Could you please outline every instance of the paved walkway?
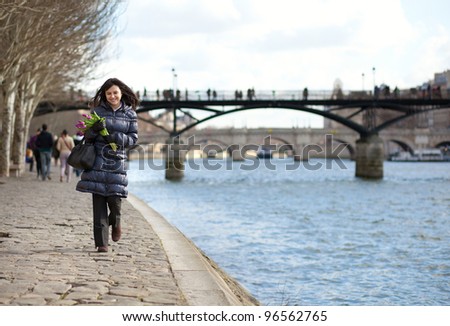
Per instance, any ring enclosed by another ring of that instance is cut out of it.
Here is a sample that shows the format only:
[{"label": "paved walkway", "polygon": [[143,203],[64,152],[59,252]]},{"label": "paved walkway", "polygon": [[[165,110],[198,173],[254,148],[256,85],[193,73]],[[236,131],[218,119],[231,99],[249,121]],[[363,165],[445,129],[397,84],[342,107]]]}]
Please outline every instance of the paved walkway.
[{"label": "paved walkway", "polygon": [[97,253],[94,244],[92,230],[92,199],[90,194],[80,193],[74,190],[77,181],[75,176],[70,183],[60,182],[54,171],[52,181],[43,181],[26,171],[23,177],[0,178],[0,305],[158,305],[255,305],[257,301],[206,257],[175,228],[166,222],[164,218],[133,196],[123,201],[122,238],[117,244],[111,241],[109,253]]}]

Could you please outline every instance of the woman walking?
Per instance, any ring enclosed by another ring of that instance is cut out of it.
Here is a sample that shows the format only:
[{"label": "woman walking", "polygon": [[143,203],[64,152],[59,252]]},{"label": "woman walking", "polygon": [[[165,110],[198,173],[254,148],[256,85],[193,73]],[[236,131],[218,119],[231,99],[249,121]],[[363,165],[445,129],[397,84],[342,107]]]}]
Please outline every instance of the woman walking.
[{"label": "woman walking", "polygon": [[64,176],[66,176],[66,181],[70,183],[72,172],[72,167],[67,163],[67,159],[71,152],[74,146],[74,142],[73,138],[68,136],[67,130],[63,130],[60,136],[56,145],[56,148],[60,154],[60,182],[64,182],[63,181]]},{"label": "woman walking", "polygon": [[[98,121],[85,131],[85,142],[94,143],[97,155],[94,166],[91,170],[84,170],[81,175],[81,179],[77,184],[76,190],[93,194],[93,224],[95,245],[98,252],[108,252],[109,226],[112,226],[112,241],[118,242],[121,236],[121,199],[128,197],[127,184],[126,149],[136,144],[138,139],[137,120],[136,108],[138,104],[138,98],[128,86],[116,78],[111,78],[106,81],[97,92],[93,99],[94,108],[92,111],[105,120]],[[99,134],[105,128],[109,132],[105,137]],[[116,143],[117,151],[112,150],[111,143]]]}]

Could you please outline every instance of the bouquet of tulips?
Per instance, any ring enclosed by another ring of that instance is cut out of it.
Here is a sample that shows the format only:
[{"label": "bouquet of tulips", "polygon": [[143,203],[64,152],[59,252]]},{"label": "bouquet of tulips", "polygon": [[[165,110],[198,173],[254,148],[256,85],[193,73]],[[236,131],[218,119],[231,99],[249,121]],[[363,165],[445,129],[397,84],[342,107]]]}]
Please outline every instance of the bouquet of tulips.
[{"label": "bouquet of tulips", "polygon": [[[100,121],[105,121],[105,118],[101,117],[95,112],[93,112],[92,115],[86,114],[82,114],[82,116],[86,118],[83,120],[79,120],[75,126],[80,130],[83,134],[97,122]],[[105,136],[109,135],[108,129],[104,128],[99,132],[101,136]],[[114,142],[110,142],[109,144],[111,148],[115,151],[117,150],[117,146]]]}]

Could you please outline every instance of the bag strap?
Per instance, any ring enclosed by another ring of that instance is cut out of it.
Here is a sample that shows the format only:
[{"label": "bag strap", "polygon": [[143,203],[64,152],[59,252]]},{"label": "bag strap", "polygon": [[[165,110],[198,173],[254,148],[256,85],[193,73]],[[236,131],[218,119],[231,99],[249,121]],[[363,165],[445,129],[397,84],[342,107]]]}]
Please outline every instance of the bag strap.
[{"label": "bag strap", "polygon": [[63,136],[62,139],[64,143],[69,150],[72,150],[72,148],[70,148],[70,147],[66,142]]}]

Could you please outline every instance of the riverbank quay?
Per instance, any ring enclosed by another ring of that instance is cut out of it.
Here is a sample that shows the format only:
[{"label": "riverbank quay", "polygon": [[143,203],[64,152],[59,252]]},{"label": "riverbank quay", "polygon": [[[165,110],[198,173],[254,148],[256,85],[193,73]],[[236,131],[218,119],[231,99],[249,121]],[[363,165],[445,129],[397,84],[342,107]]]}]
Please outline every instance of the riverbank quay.
[{"label": "riverbank quay", "polygon": [[75,191],[77,177],[68,183],[59,181],[55,174],[52,180],[42,181],[32,173],[26,172],[21,177],[0,178],[0,290],[0,305],[65,306],[77,305],[136,306],[141,305],[164,306],[168,305],[177,306],[191,305],[196,306],[259,305],[249,293],[205,256],[193,243],[155,211],[131,194],[122,204],[122,239],[116,243],[111,241],[109,253],[98,253],[94,246],[92,226],[92,195]]}]

